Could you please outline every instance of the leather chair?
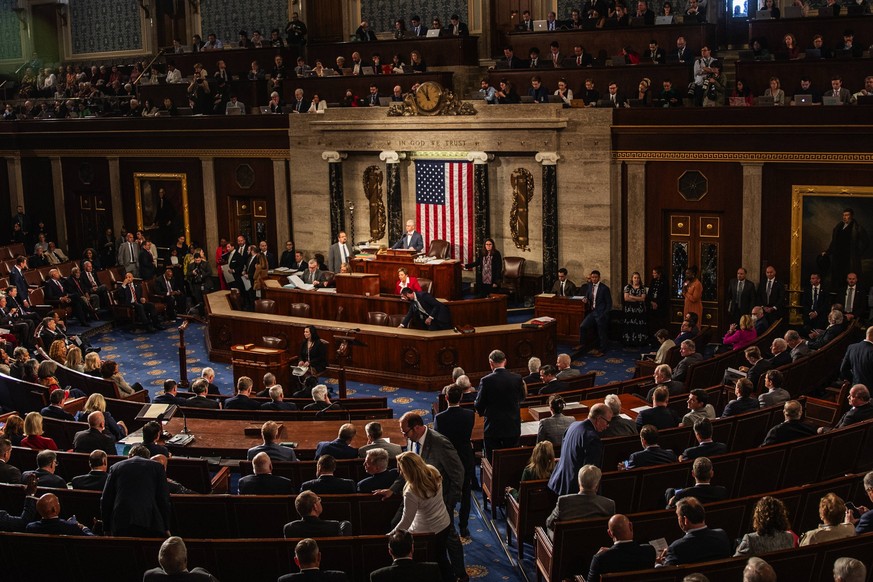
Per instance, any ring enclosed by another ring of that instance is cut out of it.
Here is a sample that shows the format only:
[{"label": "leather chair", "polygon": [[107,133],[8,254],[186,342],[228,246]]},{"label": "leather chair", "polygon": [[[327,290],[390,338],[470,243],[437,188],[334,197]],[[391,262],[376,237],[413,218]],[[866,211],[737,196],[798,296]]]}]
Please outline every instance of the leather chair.
[{"label": "leather chair", "polygon": [[242,310],[242,300],[239,288],[232,288],[229,293],[228,298],[232,310]]},{"label": "leather chair", "polygon": [[293,303],[291,306],[291,311],[290,315],[293,317],[309,317],[311,309],[309,304],[303,303]]},{"label": "leather chair", "polygon": [[388,314],[384,312],[374,311],[370,311],[367,315],[367,323],[373,325],[388,326]]},{"label": "leather chair", "polygon": [[509,291],[511,295],[518,299],[518,293],[520,289],[522,280],[524,276],[524,270],[526,259],[522,257],[508,256],[504,258],[504,262],[503,287]]},{"label": "leather chair", "polygon": [[259,299],[254,301],[254,308],[256,313],[273,314],[277,314],[276,304],[274,300],[266,299]]},{"label": "leather chair", "polygon": [[403,320],[406,314],[393,314],[388,316],[388,326],[393,327],[399,327]]},{"label": "leather chair", "polygon": [[428,278],[418,278],[417,280],[422,289],[422,291],[427,293],[432,294],[433,281]]},{"label": "leather chair", "polygon": [[435,239],[431,241],[427,254],[428,257],[432,257],[440,259],[444,259],[448,258],[449,252],[451,247],[448,241],[440,239]]}]

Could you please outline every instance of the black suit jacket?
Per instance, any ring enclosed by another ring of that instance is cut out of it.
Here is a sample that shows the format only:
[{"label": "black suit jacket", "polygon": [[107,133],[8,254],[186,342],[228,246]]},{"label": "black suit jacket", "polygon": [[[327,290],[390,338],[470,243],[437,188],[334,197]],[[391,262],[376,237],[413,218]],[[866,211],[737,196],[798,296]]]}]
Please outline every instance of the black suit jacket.
[{"label": "black suit jacket", "polygon": [[50,278],[44,282],[43,286],[45,299],[48,301],[59,301],[62,297],[66,297],[67,295],[66,289],[63,288],[63,281],[59,279],[55,280]]},{"label": "black suit jacket", "polygon": [[73,489],[103,491],[108,475],[107,471],[93,471],[93,470],[86,474],[74,477],[71,481]]},{"label": "black suit jacket", "polygon": [[342,522],[334,520],[323,520],[319,518],[311,516],[306,516],[301,519],[285,524],[283,531],[285,538],[304,538],[309,537],[313,538],[351,535],[351,524],[347,521]]},{"label": "black suit jacket", "polygon": [[787,442],[814,435],[816,431],[815,427],[809,425],[799,420],[786,421],[770,429],[766,436],[762,446]]},{"label": "black suit jacket", "polygon": [[744,280],[743,290],[739,298],[737,296],[738,279],[731,279],[728,288],[728,304],[729,310],[734,320],[738,321],[741,315],[749,314],[755,302],[756,292],[754,283],[748,279]]},{"label": "black suit jacket", "polygon": [[650,568],[654,565],[656,554],[654,547],[648,544],[640,544],[630,541],[615,544],[605,551],[595,555],[591,562],[586,582],[600,582],[601,574],[617,572],[631,571]]},{"label": "black suit jacket", "polygon": [[26,300],[28,297],[28,285],[23,275],[16,266],[11,268],[10,273],[10,283],[17,288],[18,292],[17,297],[21,300]]},{"label": "black suit jacket", "polygon": [[767,315],[768,322],[772,323],[783,315],[784,306],[785,288],[784,284],[777,279],[773,280],[768,298],[767,287],[768,280],[766,278],[761,281],[757,290],[758,300],[758,304],[764,307],[771,307],[776,310]]},{"label": "black suit jacket", "polygon": [[80,431],[75,434],[73,442],[73,446],[74,452],[86,453],[90,454],[93,450],[102,450],[108,455],[116,455],[115,440],[116,439],[90,427],[88,430]]},{"label": "black suit jacket", "polygon": [[[804,324],[811,327],[822,329],[826,328],[828,324],[827,320],[827,316],[830,310],[831,300],[828,290],[820,284],[818,296],[813,302],[813,295],[811,286],[804,289],[802,296],[802,312]],[[815,311],[817,315],[814,320],[810,320],[809,315],[811,311]]]},{"label": "black suit jacket", "polygon": [[387,489],[391,487],[398,478],[398,473],[397,469],[389,469],[377,474],[368,476],[357,483],[356,487],[357,493],[371,493],[376,490],[381,489]]},{"label": "black suit jacket", "polygon": [[325,441],[319,442],[316,449],[315,458],[317,459],[321,456],[326,454],[331,455],[337,459],[351,459],[358,458],[358,450],[350,446],[345,442],[338,438],[332,441]]},{"label": "black suit jacket", "polygon": [[239,394],[229,399],[225,403],[225,409],[257,410],[260,408],[260,403],[243,394]]},{"label": "black suit jacket", "polygon": [[153,256],[150,251],[144,249],[140,251],[138,258],[139,264],[139,275],[145,281],[154,277],[156,269]]},{"label": "black suit jacket", "polygon": [[659,446],[648,447],[644,450],[635,452],[630,455],[628,468],[636,468],[673,463],[678,460],[676,455],[671,449],[664,449]]},{"label": "black suit jacket", "polygon": [[564,383],[559,380],[555,379],[546,384],[539,390],[538,394],[550,394],[567,390],[568,386]]},{"label": "black suit jacket", "polygon": [[321,475],[315,479],[305,482],[301,487],[301,492],[309,490],[319,495],[326,494],[342,494],[355,493],[356,483],[352,480],[329,475]]},{"label": "black suit jacket", "polygon": [[[690,447],[683,451],[682,456],[685,460],[692,460],[702,456],[711,457],[709,456],[727,453],[727,447],[724,443],[714,442],[708,442],[706,443],[701,443],[694,447]],[[756,407],[757,405],[757,401],[755,401]]]},{"label": "black suit jacket", "polygon": [[845,327],[843,324],[833,324],[828,326],[823,334],[808,342],[809,348],[812,350],[817,350],[822,348],[835,339],[838,335],[844,331]]},{"label": "black suit jacket", "polygon": [[[54,405],[50,405],[43,408],[40,412],[42,416],[59,420],[64,420],[73,421],[74,417],[62,408]],[[115,454],[114,452],[111,454]]]},{"label": "black suit jacket", "polygon": [[132,457],[111,466],[101,500],[101,511],[105,531],[114,534],[133,526],[156,532],[168,531],[170,508],[169,489],[165,472],[161,464],[141,457]]},{"label": "black suit jacket", "polygon": [[458,406],[448,408],[435,416],[433,428],[447,438],[455,448],[464,467],[468,472],[474,469],[475,458],[471,442],[472,431],[475,423],[475,411]]},{"label": "black suit jacket", "polygon": [[193,568],[187,572],[178,574],[168,574],[160,567],[146,571],[143,576],[143,582],[216,582],[216,579],[206,570],[202,568]]},{"label": "black suit jacket", "polygon": [[[447,306],[436,300],[431,294],[424,292],[414,292],[415,296],[422,307],[433,319],[427,330],[435,331],[452,329],[452,320],[451,313]],[[402,322],[404,327],[408,327],[413,317],[418,317],[423,324],[426,319],[425,315],[420,313],[415,301],[410,301],[410,306],[408,311]]]},{"label": "black suit jacket", "polygon": [[19,484],[21,483],[21,471],[15,466],[7,463],[0,460],[0,483]]},{"label": "black suit jacket", "polygon": [[863,340],[855,344],[850,345],[847,349],[841,365],[841,377],[852,382],[854,384],[860,383],[866,386],[873,386],[873,352],[873,343]]},{"label": "black suit jacket", "polygon": [[270,474],[247,475],[239,480],[239,493],[242,495],[289,495],[294,493],[295,489],[291,480],[287,478]]},{"label": "black suit jacket", "polygon": [[306,570],[301,572],[288,574],[281,576],[277,582],[349,582],[348,576],[343,571],[325,570]]},{"label": "black suit jacket", "polygon": [[370,582],[408,582],[412,581],[421,582],[438,582],[442,579],[439,566],[436,562],[416,562],[410,558],[403,558],[401,559],[395,559],[392,564],[374,571],[370,575]]},{"label": "black suit jacket", "polygon": [[681,420],[673,410],[667,407],[657,406],[644,410],[640,412],[636,419],[636,424],[640,427],[649,424],[656,426],[660,430],[668,428],[673,428],[677,426]]},{"label": "black suit jacket", "polygon": [[773,368],[777,368],[792,362],[791,354],[789,349],[786,350],[774,356],[768,360],[771,364]]},{"label": "black suit jacket", "polygon": [[670,544],[664,565],[675,565],[715,560],[733,556],[733,546],[727,534],[721,529],[705,527],[687,532],[684,536]]},{"label": "black suit jacket", "polygon": [[495,368],[492,372],[481,379],[475,404],[475,408],[479,415],[485,417],[484,430],[484,437],[489,438],[511,438],[520,436],[520,403],[525,397],[524,385],[520,376],[504,368]]},{"label": "black suit jacket", "polygon": [[61,477],[55,474],[49,472],[44,469],[38,469],[36,470],[24,472],[21,477],[21,482],[25,484],[33,473],[37,476],[39,487],[66,488],[66,481]]},{"label": "black suit jacket", "polygon": [[220,405],[218,401],[201,396],[197,396],[187,399],[179,399],[179,404],[184,407],[191,407],[213,409],[219,409]]},{"label": "black suit jacket", "polygon": [[873,418],[873,404],[869,403],[858,407],[853,407],[844,414],[834,428],[841,428]]}]

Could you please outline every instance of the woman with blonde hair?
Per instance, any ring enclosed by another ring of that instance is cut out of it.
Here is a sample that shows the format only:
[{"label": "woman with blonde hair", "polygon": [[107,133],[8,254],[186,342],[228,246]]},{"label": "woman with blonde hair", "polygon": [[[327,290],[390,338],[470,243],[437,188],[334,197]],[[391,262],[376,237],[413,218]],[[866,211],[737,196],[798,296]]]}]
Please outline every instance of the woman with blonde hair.
[{"label": "woman with blonde hair", "polygon": [[113,435],[117,441],[127,437],[127,428],[123,422],[116,422],[111,413],[106,410],[106,404],[105,397],[99,393],[93,393],[88,398],[82,410],[76,413],[75,420],[81,422],[86,422],[89,415],[93,412],[97,411],[102,412],[104,416],[105,426],[104,432]]},{"label": "woman with blonde hair", "polygon": [[65,367],[81,372],[84,372],[84,362],[82,356],[82,352],[80,348],[76,346],[71,346],[67,352],[66,360],[64,363]]},{"label": "woman with blonde hair", "polygon": [[734,350],[738,350],[743,349],[754,342],[757,336],[757,333],[750,315],[747,314],[740,317],[739,326],[736,324],[731,324],[730,328],[723,338],[723,344],[728,347]]},{"label": "woman with blonde hair", "polygon": [[[403,489],[403,509],[401,519],[394,531],[401,530],[417,533],[432,533],[436,535],[436,558],[445,581],[452,581],[458,578],[467,579],[459,537],[454,529],[443,497],[442,476],[434,466],[427,464],[417,453],[405,452],[397,456],[398,470],[406,483]],[[457,551],[449,554],[447,549],[450,542]]]},{"label": "woman with blonde hair", "polygon": [[61,339],[52,342],[49,348],[48,356],[54,361],[60,364],[64,364],[67,356],[67,349],[65,341]]},{"label": "woman with blonde hair", "polygon": [[43,416],[38,412],[29,412],[24,419],[24,432],[25,436],[21,442],[21,446],[37,450],[44,450],[46,449],[55,451],[59,449],[53,439],[47,437],[43,437]]},{"label": "woman with blonde hair", "polygon": [[83,372],[93,376],[100,377],[101,366],[102,364],[99,354],[95,352],[90,352],[85,355]]},{"label": "woman with blonde hair", "polygon": [[[549,479],[556,465],[556,460],[553,443],[549,440],[543,440],[534,446],[528,465],[523,470],[520,481],[539,480]],[[518,495],[517,489],[508,486],[505,493],[517,499]],[[553,407],[553,415],[559,417],[564,415],[560,412],[555,413]],[[563,409],[563,399],[560,399],[561,404],[560,408]],[[553,402],[550,397],[550,408]]]},{"label": "woman with blonde hair", "polygon": [[856,531],[851,523],[844,523],[846,508],[845,502],[838,496],[831,492],[820,499],[819,512],[822,523],[818,528],[805,532],[801,537],[799,546],[806,546],[854,536]]}]

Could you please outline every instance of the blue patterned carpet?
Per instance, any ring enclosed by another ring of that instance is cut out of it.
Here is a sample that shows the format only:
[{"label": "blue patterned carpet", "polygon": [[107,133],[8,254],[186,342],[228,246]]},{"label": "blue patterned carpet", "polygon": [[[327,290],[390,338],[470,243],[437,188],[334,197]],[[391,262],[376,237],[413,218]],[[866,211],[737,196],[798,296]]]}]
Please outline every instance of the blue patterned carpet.
[{"label": "blue patterned carpet", "polygon": [[[151,334],[132,333],[120,330],[95,335],[90,339],[94,345],[102,348],[101,356],[105,359],[114,359],[120,363],[121,372],[129,383],[139,381],[153,396],[161,390],[165,379],[179,379],[178,355],[179,343],[178,330],[172,328]],[[467,569],[471,578],[478,580],[536,580],[536,574],[533,550],[527,545],[521,568],[516,561],[515,547],[507,548],[505,540],[506,524],[502,514],[494,521],[482,510],[481,491],[474,491],[474,499],[469,525],[472,537],[464,541]],[[408,411],[416,411],[428,420],[434,395],[396,386],[378,386],[349,381],[349,395],[387,395],[389,404],[395,411],[395,418]],[[202,325],[192,324],[186,332],[187,369],[189,380],[197,378],[204,367],[212,367],[216,373],[216,383],[224,394],[232,393],[233,376],[230,365],[208,361]],[[598,384],[622,380],[631,376],[639,351],[627,351],[618,346],[613,347],[603,358],[587,358],[573,361],[573,366],[585,372],[595,370],[598,375]],[[509,319],[512,323],[532,318],[532,310],[518,310],[510,313]],[[570,346],[560,345],[559,352],[571,353]],[[338,379],[330,378],[327,383],[336,386]],[[72,326],[71,332],[83,331]]]}]

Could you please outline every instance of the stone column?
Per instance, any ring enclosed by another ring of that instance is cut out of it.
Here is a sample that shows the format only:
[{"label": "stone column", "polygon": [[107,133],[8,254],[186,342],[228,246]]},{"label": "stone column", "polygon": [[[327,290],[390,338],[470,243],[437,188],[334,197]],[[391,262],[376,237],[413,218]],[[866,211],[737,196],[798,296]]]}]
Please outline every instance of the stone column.
[{"label": "stone column", "polygon": [[[107,157],[109,175],[110,193],[110,197],[112,208],[112,213],[113,231],[117,239],[120,235],[121,226],[124,226],[124,216],[120,180],[120,166],[118,157]],[[135,225],[126,225],[129,231],[132,226],[135,232]]]},{"label": "stone column", "polygon": [[400,239],[404,231],[404,224],[402,208],[402,195],[400,175],[400,161],[406,158],[406,153],[388,150],[380,153],[379,158],[386,163],[386,201],[387,231],[388,245]]},{"label": "stone column", "polygon": [[64,200],[65,196],[63,180],[62,163],[61,158],[53,155],[50,159],[52,175],[53,194],[56,228],[56,240],[60,248],[65,248],[69,249],[65,205]]},{"label": "stone column", "polygon": [[345,230],[345,216],[342,168],[342,162],[348,154],[335,151],[324,151],[322,154],[322,159],[328,162],[329,177],[329,198],[330,220],[331,235],[330,240],[335,241],[340,231]]},{"label": "stone column", "polygon": [[[9,184],[10,198],[10,215],[16,215],[18,205],[24,206],[24,193],[22,169],[20,156],[6,157]],[[29,210],[25,207],[25,213]]]},{"label": "stone column", "polygon": [[490,236],[490,213],[489,198],[490,194],[488,170],[488,162],[493,160],[493,156],[483,151],[468,152],[467,160],[474,163],[474,226],[475,248],[479,249],[484,248],[484,240]]},{"label": "stone column", "polygon": [[284,248],[285,241],[292,240],[291,234],[290,193],[288,187],[287,167],[285,158],[272,158],[273,171],[275,214],[274,221],[276,225],[276,232],[277,236],[276,245],[276,252],[281,253]]},{"label": "stone column", "polygon": [[[206,233],[206,240],[205,245],[206,257],[209,261],[214,273],[218,273],[218,267],[216,263],[214,250],[219,246],[219,236],[217,200],[215,177],[214,158],[200,157],[201,167]],[[228,233],[229,237],[235,240],[235,233]]]},{"label": "stone column", "polygon": [[634,272],[645,273],[645,262],[646,240],[645,225],[646,195],[646,167],[644,161],[625,161],[627,168],[627,248],[628,272]]},{"label": "stone column", "polygon": [[554,283],[559,266],[558,247],[558,218],[557,195],[558,191],[556,165],[560,155],[555,152],[538,152],[534,159],[542,165],[542,229],[543,251],[542,267],[543,271],[543,289],[551,289]]},{"label": "stone column", "polygon": [[762,163],[754,163],[744,162],[742,166],[743,172],[743,191],[742,222],[745,226],[742,233],[742,266],[746,268],[751,278],[756,279],[761,271],[761,263],[762,259],[760,239],[762,230],[761,218],[762,192]]}]

